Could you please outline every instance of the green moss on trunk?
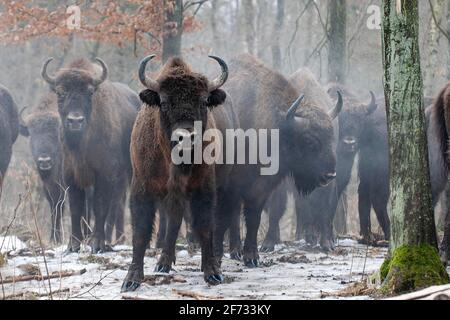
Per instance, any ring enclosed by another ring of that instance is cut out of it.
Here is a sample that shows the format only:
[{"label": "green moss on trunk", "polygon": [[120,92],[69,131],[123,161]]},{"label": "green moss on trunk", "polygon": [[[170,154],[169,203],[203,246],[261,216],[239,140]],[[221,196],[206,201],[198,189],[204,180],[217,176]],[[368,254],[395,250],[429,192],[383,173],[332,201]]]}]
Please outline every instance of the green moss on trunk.
[{"label": "green moss on trunk", "polygon": [[437,249],[430,245],[425,244],[416,246],[407,245],[397,248],[393,253],[391,258],[385,261],[381,268],[380,272],[383,283],[382,292],[389,295],[394,294],[398,294],[415,290],[419,290],[431,286],[448,284],[450,281],[449,277],[440,259]]}]

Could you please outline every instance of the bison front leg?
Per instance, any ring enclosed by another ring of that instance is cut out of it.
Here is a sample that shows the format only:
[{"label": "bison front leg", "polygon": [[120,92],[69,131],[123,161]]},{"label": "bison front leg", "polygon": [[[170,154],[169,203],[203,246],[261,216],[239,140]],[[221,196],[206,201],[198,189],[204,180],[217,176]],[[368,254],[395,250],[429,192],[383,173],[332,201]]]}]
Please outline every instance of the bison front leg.
[{"label": "bison front leg", "polygon": [[249,201],[244,204],[244,211],[246,222],[247,231],[244,246],[244,251],[243,255],[244,263],[247,267],[251,268],[255,268],[259,266],[259,258],[257,242],[258,229],[259,229],[261,217],[262,212],[263,204],[251,203]]},{"label": "bison front leg", "polygon": [[106,245],[106,235],[105,228],[108,215],[112,215],[112,218],[115,219],[116,211],[118,203],[117,201],[122,199],[120,190],[122,189],[121,183],[117,181],[108,181],[101,177],[97,177],[94,194],[94,218],[95,216],[94,232],[91,237],[90,245],[93,254],[111,251],[111,247]]},{"label": "bison front leg", "polygon": [[444,222],[444,236],[440,247],[441,259],[444,264],[444,265],[448,265],[448,263],[450,260],[450,208],[449,204],[450,194],[450,188],[448,187],[447,187],[445,196],[447,201],[445,221]]},{"label": "bison front leg", "polygon": [[52,184],[45,185],[45,194],[50,206],[51,210],[51,228],[50,241],[55,244],[61,243],[61,230],[62,228],[61,219],[63,215],[64,207],[64,195],[60,186],[52,183]]},{"label": "bison front leg", "polygon": [[135,291],[140,285],[144,278],[144,261],[145,251],[152,235],[155,212],[155,205],[153,200],[147,199],[140,197],[131,196],[130,201],[130,206],[133,234],[132,238],[133,248],[133,256],[131,265],[130,265],[128,273],[123,283],[121,291],[124,292]]},{"label": "bison front leg", "polygon": [[161,255],[155,268],[155,272],[165,273],[169,273],[172,267],[175,262],[175,250],[176,242],[182,222],[184,207],[167,209],[163,209],[167,213],[168,219],[166,233],[166,237]]},{"label": "bison front leg", "polygon": [[158,211],[159,217],[159,226],[157,235],[156,248],[158,249],[162,249],[164,246],[166,236],[167,226],[167,217],[165,213],[161,211],[161,209],[160,207]]},{"label": "bison front leg", "polygon": [[202,263],[201,268],[204,274],[204,279],[208,284],[215,285],[221,284],[223,281],[223,276],[219,266],[219,262],[214,253],[213,240],[213,221],[216,198],[214,191],[206,190],[208,191],[203,190],[194,192],[191,203],[192,225],[196,237],[200,242],[202,254]]},{"label": "bison front leg", "polygon": [[80,189],[74,184],[68,184],[69,201],[71,213],[71,236],[69,244],[67,250],[69,252],[78,252],[80,249],[81,242],[83,238],[81,228],[81,219],[85,211],[85,193],[84,189]]},{"label": "bison front leg", "polygon": [[287,203],[287,189],[284,183],[276,189],[266,203],[266,207],[267,213],[269,217],[269,228],[266,235],[265,239],[261,247],[261,252],[274,252],[276,244],[280,243],[280,226],[279,228],[280,221],[286,209]]}]

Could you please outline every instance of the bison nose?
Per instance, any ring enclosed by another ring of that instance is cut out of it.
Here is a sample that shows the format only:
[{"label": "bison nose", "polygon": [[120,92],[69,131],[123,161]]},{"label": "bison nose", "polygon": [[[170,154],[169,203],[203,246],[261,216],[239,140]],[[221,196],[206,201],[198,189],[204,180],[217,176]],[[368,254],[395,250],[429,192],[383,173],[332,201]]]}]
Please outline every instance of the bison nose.
[{"label": "bison nose", "polygon": [[77,114],[69,114],[68,118],[67,116],[67,121],[66,123],[69,130],[75,131],[79,131],[83,129],[83,127],[85,120],[84,116]]},{"label": "bison nose", "polygon": [[43,171],[47,171],[52,169],[53,163],[52,158],[47,156],[45,157],[39,157],[37,161],[37,163],[39,170]]},{"label": "bison nose", "polygon": [[194,145],[196,144],[197,140],[198,133],[195,130],[191,132],[189,130],[185,129],[178,129],[173,132],[172,140],[177,148],[181,150],[191,150]]},{"label": "bison nose", "polygon": [[330,172],[323,175],[323,176],[320,182],[320,186],[323,187],[327,186],[335,179],[337,175],[336,172]]},{"label": "bison nose", "polygon": [[356,145],[356,139],[352,137],[348,137],[344,139],[344,143],[350,146],[352,146]]}]

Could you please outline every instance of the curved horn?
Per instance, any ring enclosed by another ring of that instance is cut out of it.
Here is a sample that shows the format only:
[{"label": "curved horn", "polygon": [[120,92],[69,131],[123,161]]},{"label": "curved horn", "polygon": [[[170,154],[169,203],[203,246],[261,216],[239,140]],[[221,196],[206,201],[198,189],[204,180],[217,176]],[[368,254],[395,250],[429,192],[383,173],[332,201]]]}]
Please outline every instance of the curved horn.
[{"label": "curved horn", "polygon": [[218,89],[223,86],[226,82],[228,78],[229,74],[229,71],[228,66],[224,60],[216,56],[210,55],[209,54],[209,58],[216,60],[219,64],[221,68],[222,72],[220,76],[213,80],[209,83],[209,89],[208,87],[209,92],[211,92]]},{"label": "curved horn", "polygon": [[24,107],[20,112],[19,115],[19,128],[20,134],[26,137],[30,136],[29,135],[29,133],[27,125],[24,119],[23,118],[23,113],[27,108],[28,107]]},{"label": "curved horn", "polygon": [[159,86],[158,82],[153,79],[146,76],[146,67],[148,63],[149,62],[157,56],[153,54],[146,57],[140,62],[139,71],[139,78],[142,84],[147,88],[155,92],[159,92]]},{"label": "curved horn", "polygon": [[48,65],[55,59],[53,58],[49,58],[44,64],[42,68],[41,75],[44,80],[49,84],[52,86],[54,86],[56,83],[56,78],[49,76],[47,71]]},{"label": "curved horn", "polygon": [[286,117],[287,120],[291,120],[294,119],[295,115],[296,112],[301,105],[301,104],[304,99],[304,95],[301,95],[292,105],[287,112]]},{"label": "curved horn", "polygon": [[342,95],[340,91],[337,91],[338,99],[338,100],[335,107],[331,110],[328,113],[332,120],[336,119],[342,110],[343,106],[343,100]]},{"label": "curved horn", "polygon": [[371,101],[368,106],[368,113],[369,115],[376,111],[376,110],[378,107],[375,94],[371,91],[370,90],[371,100]]},{"label": "curved horn", "polygon": [[99,79],[96,79],[93,81],[93,85],[97,87],[98,86],[102,84],[108,77],[108,68],[106,64],[103,60],[99,58],[95,58],[96,62],[98,62],[102,68],[102,74]]}]

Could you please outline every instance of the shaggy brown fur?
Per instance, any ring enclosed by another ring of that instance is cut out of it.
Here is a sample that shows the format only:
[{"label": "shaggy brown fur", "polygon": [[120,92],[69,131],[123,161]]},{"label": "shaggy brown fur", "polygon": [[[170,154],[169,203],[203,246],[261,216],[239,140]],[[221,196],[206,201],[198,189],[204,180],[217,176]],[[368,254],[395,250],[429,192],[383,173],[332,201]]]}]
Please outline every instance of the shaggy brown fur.
[{"label": "shaggy brown fur", "polygon": [[446,264],[450,258],[450,215],[448,201],[450,198],[450,188],[446,187],[448,184],[448,174],[450,160],[449,145],[450,112],[450,83],[442,89],[433,105],[427,108],[426,112],[428,127],[427,133],[428,137],[429,154],[432,185],[433,199],[435,205],[440,195],[445,189],[447,201],[447,210],[444,225],[444,237],[440,247],[442,259]]},{"label": "shaggy brown fur", "polygon": [[[58,109],[63,125],[64,179],[69,189],[69,197],[72,219],[72,235],[69,251],[78,251],[82,237],[80,226],[80,222],[86,197],[85,190],[90,187],[94,187],[94,202],[95,228],[91,241],[92,252],[106,251],[105,238],[105,221],[108,215],[118,216],[123,214],[127,187],[131,174],[129,151],[131,132],[139,107],[137,95],[124,85],[106,80],[97,87],[94,86],[94,81],[101,72],[97,66],[83,59],[75,61],[66,68],[59,71],[56,76],[56,84],[51,88],[58,96]],[[86,118],[86,126],[81,133],[72,133],[66,126],[69,112],[77,112]]]},{"label": "shaggy brown fur", "polygon": [[18,136],[19,129],[18,112],[17,107],[8,89],[0,85],[0,151],[1,149],[0,158],[0,192],[2,186],[4,177],[10,162],[12,151],[12,147]]},{"label": "shaggy brown fur", "polygon": [[[133,262],[121,290],[127,291],[136,290],[143,278],[143,261],[145,249],[152,233],[156,207],[161,207],[169,219],[165,245],[156,270],[162,272],[169,272],[175,260],[175,244],[184,210],[189,207],[192,217],[193,229],[202,247],[202,267],[205,281],[212,284],[217,284],[222,281],[221,272],[213,255],[212,240],[213,217],[217,191],[226,185],[226,178],[231,170],[229,165],[173,165],[171,157],[171,134],[182,122],[194,125],[194,121],[203,121],[203,130],[211,128],[219,129],[224,135],[226,129],[232,129],[238,126],[229,97],[224,104],[220,96],[225,97],[221,89],[208,93],[208,80],[203,76],[194,72],[181,58],[172,58],[163,68],[157,80],[160,85],[160,92],[146,90],[140,94],[145,104],[138,116],[132,133],[131,154],[133,174],[130,202],[133,225]],[[220,102],[220,106],[206,106],[213,100]],[[203,148],[208,146],[205,142]]]}]

